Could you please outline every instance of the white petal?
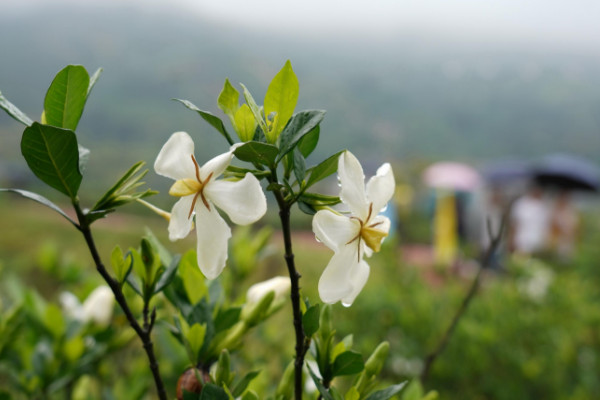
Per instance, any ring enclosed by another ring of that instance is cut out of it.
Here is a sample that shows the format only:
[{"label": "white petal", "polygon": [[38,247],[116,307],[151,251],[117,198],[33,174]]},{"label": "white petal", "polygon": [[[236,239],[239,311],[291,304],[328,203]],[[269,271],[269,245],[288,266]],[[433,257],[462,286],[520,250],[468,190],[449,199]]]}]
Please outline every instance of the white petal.
[{"label": "white petal", "polygon": [[327,210],[320,210],[314,215],[312,223],[313,231],[317,239],[323,243],[332,250],[336,252],[357,236],[360,230],[360,224],[357,220],[349,218],[345,216],[339,215]]},{"label": "white petal", "polygon": [[214,180],[222,174],[229,165],[233,157],[233,152],[229,151],[213,158],[204,164],[200,169],[200,178],[202,179],[203,183],[208,177],[211,173],[211,181]]},{"label": "white petal", "polygon": [[395,189],[395,181],[392,169],[389,163],[385,163],[377,170],[377,174],[370,179],[367,184],[366,189],[368,201],[373,203],[373,214],[379,213],[385,206],[393,196]]},{"label": "white petal", "polygon": [[231,231],[229,227],[220,215],[214,205],[211,205],[210,212],[201,201],[196,206],[196,214],[197,248],[197,258],[198,264],[203,274],[209,279],[214,279],[218,277],[226,265],[227,255],[227,246],[228,240],[231,236]]},{"label": "white petal", "polygon": [[347,307],[351,306],[355,299],[358,295],[365,285],[368,279],[370,272],[369,266],[364,260],[359,263],[354,265],[352,270],[349,275],[352,287],[352,291],[347,295],[341,299],[342,304]]},{"label": "white petal", "polygon": [[[368,221],[368,225],[378,224],[375,228],[379,230],[388,234],[390,229],[391,224],[390,219],[382,215],[378,215]],[[364,256],[371,257],[374,251],[366,245],[363,240],[361,244]],[[381,241],[382,243],[385,239],[385,236]]]},{"label": "white petal", "polygon": [[155,162],[154,167],[155,171],[160,175],[168,177],[177,180],[187,178],[195,178],[195,166],[191,157],[194,153],[194,143],[190,136],[185,132],[177,132],[172,134],[159,153]]},{"label": "white petal", "polygon": [[365,193],[364,179],[365,179],[362,167],[354,155],[347,150],[340,157],[338,163],[338,174],[341,186],[340,197],[343,202],[349,207],[353,214],[363,220],[367,217],[368,211],[368,206]]},{"label": "white petal", "polygon": [[212,181],[207,184],[204,190],[206,198],[212,201],[216,206],[224,211],[234,223],[241,225],[246,225],[255,222],[265,214],[267,207],[266,198],[258,180],[254,175],[247,173],[245,177],[239,181],[228,181],[222,180]]},{"label": "white petal", "polygon": [[358,263],[357,246],[346,246],[340,251],[335,253],[328,264],[320,278],[318,285],[318,289],[321,300],[325,303],[334,303],[354,294],[354,289],[353,282],[349,274],[354,269],[353,265]]},{"label": "white petal", "polygon": [[83,304],[83,309],[85,317],[87,321],[92,321],[99,325],[108,325],[112,317],[115,299],[112,290],[107,286],[100,286],[93,291],[88,297]]},{"label": "white petal", "polygon": [[246,296],[246,304],[256,304],[266,295],[271,292],[275,293],[275,301],[282,299],[290,292],[291,282],[289,277],[278,276],[265,281],[254,284],[248,290]]},{"label": "white petal", "polygon": [[192,228],[192,219],[189,215],[192,206],[194,195],[181,197],[172,208],[168,229],[169,233],[169,239],[172,241],[186,237]]},{"label": "white petal", "polygon": [[59,301],[66,315],[76,320],[82,321],[85,319],[83,309],[81,304],[76,296],[70,292],[62,292],[59,297]]}]

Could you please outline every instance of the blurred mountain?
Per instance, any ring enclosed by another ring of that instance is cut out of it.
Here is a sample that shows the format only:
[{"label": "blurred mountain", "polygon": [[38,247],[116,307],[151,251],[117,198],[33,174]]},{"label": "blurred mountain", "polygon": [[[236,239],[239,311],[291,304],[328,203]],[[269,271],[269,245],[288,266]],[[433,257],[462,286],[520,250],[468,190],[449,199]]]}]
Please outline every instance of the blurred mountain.
[{"label": "blurred mountain", "polygon": [[[196,14],[158,6],[146,7],[126,2],[104,4],[76,2],[56,6],[48,1],[33,9],[0,13],[0,92],[35,119],[39,118],[45,92],[55,73],[68,64],[83,64],[91,74],[98,66],[105,69],[89,101],[79,128],[80,142],[93,150],[89,170],[100,182],[111,178],[141,158],[151,164],[161,145],[173,131],[186,130],[196,137],[198,158],[203,160],[227,149],[225,141],[196,115],[171,99],[184,98],[222,117],[215,103],[225,78],[244,83],[260,101],[272,76],[290,58],[302,87],[298,109],[315,108],[328,110],[322,131],[320,152],[314,155],[315,160],[344,147],[377,165],[385,158],[406,162],[442,159],[460,159],[474,162],[507,156],[529,158],[556,151],[577,153],[600,161],[600,54],[597,50],[573,49],[549,45],[489,43],[421,35],[396,35],[382,41],[309,35],[271,34],[214,23]],[[22,174],[24,163],[17,152],[21,127],[5,115],[0,115],[0,174]]]}]

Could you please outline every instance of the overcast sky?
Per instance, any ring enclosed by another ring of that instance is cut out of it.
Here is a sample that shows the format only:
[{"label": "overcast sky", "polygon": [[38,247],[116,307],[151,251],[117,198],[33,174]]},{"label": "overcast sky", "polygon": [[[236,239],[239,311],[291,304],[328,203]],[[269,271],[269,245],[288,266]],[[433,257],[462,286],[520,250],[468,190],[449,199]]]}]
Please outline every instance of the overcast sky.
[{"label": "overcast sky", "polygon": [[319,35],[327,37],[355,35],[368,38],[387,38],[405,34],[412,34],[455,37],[473,41],[540,42],[561,47],[575,46],[600,47],[600,30],[598,20],[600,13],[600,1],[590,0],[417,0],[410,1],[396,0],[306,0],[296,1],[274,0],[55,0],[2,0],[3,10],[18,9],[22,11],[41,3],[56,5],[61,2],[71,2],[80,5],[92,2],[105,4],[116,3],[139,3],[146,9],[159,8],[158,3],[174,10],[179,8],[216,22],[276,32],[291,31],[309,36]]}]

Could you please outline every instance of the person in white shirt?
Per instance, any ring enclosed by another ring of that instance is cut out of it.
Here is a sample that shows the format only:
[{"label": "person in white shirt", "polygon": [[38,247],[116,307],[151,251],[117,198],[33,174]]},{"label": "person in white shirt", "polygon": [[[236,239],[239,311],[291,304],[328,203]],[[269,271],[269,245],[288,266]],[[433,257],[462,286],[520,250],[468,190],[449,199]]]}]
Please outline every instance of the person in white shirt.
[{"label": "person in white shirt", "polygon": [[541,188],[537,187],[531,187],[527,194],[516,201],[512,208],[510,217],[511,228],[510,241],[511,249],[517,253],[526,254],[533,254],[541,251],[545,249],[547,244],[550,225],[550,211],[548,206],[544,200]]}]

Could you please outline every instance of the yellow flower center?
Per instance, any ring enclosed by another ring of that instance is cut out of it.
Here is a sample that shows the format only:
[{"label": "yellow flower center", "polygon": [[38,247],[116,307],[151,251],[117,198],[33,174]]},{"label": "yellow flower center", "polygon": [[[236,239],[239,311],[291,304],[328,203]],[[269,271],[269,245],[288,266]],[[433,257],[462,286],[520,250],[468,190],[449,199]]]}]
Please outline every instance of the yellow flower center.
[{"label": "yellow flower center", "polygon": [[360,246],[362,239],[367,246],[375,252],[379,252],[381,248],[381,244],[383,239],[388,236],[388,233],[376,228],[383,223],[383,221],[377,222],[368,225],[364,222],[370,220],[372,213],[373,204],[371,203],[369,207],[369,211],[367,217],[364,221],[356,217],[351,217],[352,219],[356,219],[360,224],[360,232],[346,244],[349,244],[355,241],[358,241],[358,260],[360,261]]},{"label": "yellow flower center", "polygon": [[176,197],[182,197],[191,195],[195,195],[189,212],[188,218],[190,218],[195,208],[196,200],[200,197],[205,207],[210,211],[210,206],[204,195],[203,191],[206,185],[210,180],[213,174],[212,171],[204,181],[200,178],[199,167],[194,155],[190,155],[195,167],[196,179],[188,178],[178,180],[173,184],[169,190],[169,194]]}]

